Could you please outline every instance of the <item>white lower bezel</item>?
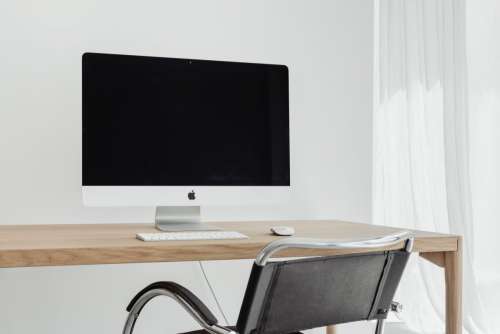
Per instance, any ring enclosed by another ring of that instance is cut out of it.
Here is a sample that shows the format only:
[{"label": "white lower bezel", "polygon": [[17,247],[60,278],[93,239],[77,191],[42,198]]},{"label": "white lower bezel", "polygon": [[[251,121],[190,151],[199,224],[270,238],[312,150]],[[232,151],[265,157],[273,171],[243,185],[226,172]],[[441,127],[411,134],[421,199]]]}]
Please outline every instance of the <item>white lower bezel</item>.
[{"label": "white lower bezel", "polygon": [[[250,205],[255,204],[278,203],[290,201],[291,187],[287,186],[82,186],[83,202],[85,206],[195,206],[218,205]],[[191,190],[195,192],[196,196],[195,200],[188,200],[188,194]]]}]

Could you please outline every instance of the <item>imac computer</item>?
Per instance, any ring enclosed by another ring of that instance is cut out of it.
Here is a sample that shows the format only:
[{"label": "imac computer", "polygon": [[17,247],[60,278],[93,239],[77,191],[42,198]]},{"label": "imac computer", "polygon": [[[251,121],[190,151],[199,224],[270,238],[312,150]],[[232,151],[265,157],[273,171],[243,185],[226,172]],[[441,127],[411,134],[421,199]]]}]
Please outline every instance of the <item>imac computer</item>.
[{"label": "imac computer", "polygon": [[84,204],[88,206],[156,206],[156,228],[166,231],[212,229],[200,222],[200,207],[208,205],[228,206],[278,203],[287,199],[290,192],[289,108],[288,70],[286,66],[263,64],[89,53],[82,56],[82,187]]}]

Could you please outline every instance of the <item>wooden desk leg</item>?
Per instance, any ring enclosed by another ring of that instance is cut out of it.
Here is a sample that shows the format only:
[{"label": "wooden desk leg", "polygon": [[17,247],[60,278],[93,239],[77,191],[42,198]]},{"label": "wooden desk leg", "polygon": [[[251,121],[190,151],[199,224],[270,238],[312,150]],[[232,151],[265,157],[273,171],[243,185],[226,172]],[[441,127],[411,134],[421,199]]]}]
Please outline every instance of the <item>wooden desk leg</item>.
[{"label": "wooden desk leg", "polygon": [[327,326],[326,329],[326,334],[336,334],[336,327],[333,325],[329,325],[331,326]]},{"label": "wooden desk leg", "polygon": [[445,279],[446,287],[446,334],[462,334],[462,284],[463,282],[462,277],[463,273],[462,260],[462,238],[458,238],[458,242],[457,251],[453,252],[444,252],[444,259]]}]

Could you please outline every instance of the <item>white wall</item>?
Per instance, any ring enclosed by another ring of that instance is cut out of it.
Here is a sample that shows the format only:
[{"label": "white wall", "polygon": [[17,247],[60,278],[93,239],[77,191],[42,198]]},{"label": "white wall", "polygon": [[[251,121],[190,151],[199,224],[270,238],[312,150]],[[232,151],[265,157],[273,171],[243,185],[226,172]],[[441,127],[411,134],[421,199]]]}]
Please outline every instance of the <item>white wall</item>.
[{"label": "white wall", "polygon": [[[248,1],[226,0],[196,1],[89,1],[21,1],[0,1],[0,224],[90,223],[152,221],[153,208],[84,208],[81,203],[80,186],[81,164],[81,54],[87,51],[288,64],[290,68],[292,182],[296,192],[292,204],[276,208],[211,208],[205,212],[208,219],[335,218],[366,222],[370,221],[372,39],[373,11],[371,2],[360,0],[300,0]],[[133,293],[146,284],[155,280],[175,280],[189,286],[215,309],[197,263],[0,269],[0,332],[12,334],[33,332],[42,333],[119,333],[125,315],[123,308]],[[231,321],[235,321],[249,269],[249,261],[207,263],[208,271]],[[137,333],[168,333],[191,327],[181,323],[188,318],[166,301],[156,301],[137,328]]]}]

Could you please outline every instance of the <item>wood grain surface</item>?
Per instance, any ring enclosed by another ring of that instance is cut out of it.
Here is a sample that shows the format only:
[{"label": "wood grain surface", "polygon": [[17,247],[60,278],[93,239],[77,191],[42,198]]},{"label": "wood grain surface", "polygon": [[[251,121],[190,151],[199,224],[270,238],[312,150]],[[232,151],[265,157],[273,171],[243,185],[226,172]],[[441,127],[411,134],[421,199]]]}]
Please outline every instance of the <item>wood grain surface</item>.
[{"label": "wood grain surface", "polygon": [[[400,231],[394,228],[364,224],[330,220],[303,220],[299,221],[258,221],[236,222],[209,222],[226,230],[237,231],[250,237],[244,240],[165,241],[159,242],[145,242],[137,240],[135,234],[141,232],[156,232],[152,224],[93,224],[77,225],[73,224],[63,225],[0,225],[0,267],[21,267],[125,263],[209,260],[252,259],[268,243],[279,238],[270,234],[269,227],[277,225],[286,225],[295,227],[297,237],[309,237],[336,240],[371,238],[381,236]],[[419,231],[415,231],[415,252],[453,252],[457,250],[458,236]],[[300,256],[329,255],[362,252],[367,250],[309,250],[297,249],[281,252],[276,256]]]}]

